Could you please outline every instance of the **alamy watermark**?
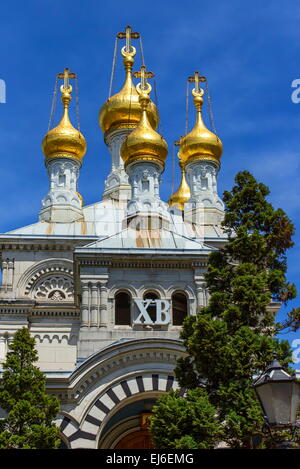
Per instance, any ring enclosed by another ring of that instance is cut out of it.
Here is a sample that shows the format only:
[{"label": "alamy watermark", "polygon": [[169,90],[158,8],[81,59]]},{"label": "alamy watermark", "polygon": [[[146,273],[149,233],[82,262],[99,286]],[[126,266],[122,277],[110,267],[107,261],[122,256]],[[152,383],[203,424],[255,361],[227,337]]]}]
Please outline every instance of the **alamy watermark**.
[{"label": "alamy watermark", "polygon": [[6,103],[6,84],[4,80],[2,79],[0,79],[0,103]]},{"label": "alamy watermark", "polygon": [[291,344],[291,346],[293,350],[293,363],[297,364],[300,363],[300,339],[294,339]]},{"label": "alamy watermark", "polygon": [[292,80],[291,87],[296,89],[291,93],[291,99],[293,103],[298,104],[300,101],[300,78],[299,78]]}]

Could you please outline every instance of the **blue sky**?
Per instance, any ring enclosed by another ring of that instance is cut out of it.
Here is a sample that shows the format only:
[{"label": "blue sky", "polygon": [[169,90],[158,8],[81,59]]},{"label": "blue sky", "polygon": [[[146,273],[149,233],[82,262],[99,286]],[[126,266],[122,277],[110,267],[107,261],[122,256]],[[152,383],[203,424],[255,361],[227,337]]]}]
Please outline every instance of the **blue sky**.
[{"label": "blue sky", "polygon": [[[169,144],[169,157],[161,189],[162,199],[167,200],[170,194],[173,142],[185,132],[185,106],[186,78],[197,70],[208,77],[216,129],[224,147],[221,170],[219,176],[219,194],[232,187],[234,176],[239,170],[248,169],[271,189],[271,201],[275,207],[283,207],[296,225],[295,246],[289,253],[289,279],[299,285],[300,262],[299,240],[300,232],[300,104],[294,104],[291,99],[291,82],[300,76],[300,4],[296,1],[214,1],[161,1],[143,2],[135,0],[107,2],[90,0],[38,1],[29,0],[25,2],[2,2],[0,19],[0,79],[6,80],[7,102],[0,105],[0,151],[1,173],[0,198],[0,231],[4,232],[37,221],[42,199],[48,190],[48,181],[41,150],[41,142],[48,126],[55,76],[67,66],[79,76],[79,88],[81,129],[87,140],[88,149],[81,172],[79,188],[87,205],[101,199],[105,174],[109,172],[111,161],[97,122],[98,111],[108,94],[115,35],[128,24],[141,33],[147,68],[155,72],[161,124],[160,130]],[[118,55],[113,92],[118,91],[123,81],[122,61]],[[192,125],[194,116],[191,105],[189,121]],[[136,56],[136,69],[141,65],[140,56]],[[288,337],[292,340],[300,338],[298,333]],[[175,176],[178,186],[179,170]]]}]

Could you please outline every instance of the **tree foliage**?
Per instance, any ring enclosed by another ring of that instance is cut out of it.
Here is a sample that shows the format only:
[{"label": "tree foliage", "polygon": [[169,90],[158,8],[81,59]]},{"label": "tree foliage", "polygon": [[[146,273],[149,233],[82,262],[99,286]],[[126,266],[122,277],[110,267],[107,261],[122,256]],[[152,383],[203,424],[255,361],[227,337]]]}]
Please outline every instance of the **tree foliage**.
[{"label": "tree foliage", "polygon": [[215,417],[215,407],[210,403],[206,392],[200,388],[196,389],[188,390],[185,397],[181,397],[178,391],[173,391],[159,398],[158,405],[153,408],[154,415],[151,417],[150,432],[153,428],[153,440],[154,444],[157,449],[210,449],[214,447],[215,440],[222,437],[222,429]]},{"label": "tree foliage", "polygon": [[[186,357],[179,359],[175,372],[181,388],[194,389],[204,387],[208,400],[215,408],[217,420],[223,427],[225,440],[229,446],[237,448],[251,448],[251,437],[260,432],[263,424],[261,409],[253,390],[253,377],[262,372],[271,361],[275,352],[283,365],[287,366],[291,359],[290,345],[285,341],[280,342],[273,336],[284,327],[296,330],[299,326],[300,308],[293,309],[289,314],[284,324],[276,324],[273,309],[269,306],[273,302],[280,302],[285,304],[296,296],[296,288],[286,280],[285,274],[287,269],[286,251],[293,245],[294,226],[282,209],[275,210],[266,198],[269,194],[269,190],[264,184],[258,183],[249,172],[245,171],[237,174],[233,190],[224,192],[225,214],[222,226],[228,237],[228,241],[223,248],[210,254],[207,271],[205,278],[210,297],[209,304],[198,312],[196,317],[190,316],[185,320],[181,334],[187,353]],[[159,428],[164,422],[155,420],[151,428],[154,435],[159,432]],[[219,443],[216,437],[215,444]]]},{"label": "tree foliage", "polygon": [[2,378],[0,393],[0,407],[8,414],[0,423],[0,449],[56,449],[60,443],[59,434],[59,429],[52,423],[59,409],[58,399],[45,393],[45,376],[33,363],[38,360],[34,339],[30,337],[30,331],[24,327],[17,331],[12,342],[9,346],[6,360],[3,365],[4,371]]}]

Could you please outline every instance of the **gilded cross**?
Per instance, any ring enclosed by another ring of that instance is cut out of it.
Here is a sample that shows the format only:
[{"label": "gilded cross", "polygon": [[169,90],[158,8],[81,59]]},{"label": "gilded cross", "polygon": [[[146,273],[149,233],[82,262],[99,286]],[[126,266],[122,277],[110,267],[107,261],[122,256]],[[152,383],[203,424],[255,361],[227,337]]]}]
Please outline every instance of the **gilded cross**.
[{"label": "gilded cross", "polygon": [[126,26],[125,31],[126,32],[120,32],[117,34],[117,38],[120,39],[126,39],[126,43],[125,50],[128,54],[129,53],[131,52],[131,39],[138,39],[140,38],[140,34],[137,32],[132,32],[132,30],[131,26]]},{"label": "gilded cross", "polygon": [[133,75],[136,78],[141,78],[141,86],[140,86],[142,90],[146,90],[148,87],[147,78],[152,78],[155,76],[154,73],[153,73],[149,71],[147,72],[145,66],[141,66],[141,68],[139,72],[134,72]]},{"label": "gilded cross", "polygon": [[195,72],[193,77],[188,77],[188,81],[190,82],[194,82],[195,84],[195,92],[198,93],[200,92],[199,84],[200,82],[204,82],[206,81],[206,77],[205,76],[201,76],[200,77],[199,72]]},{"label": "gilded cross", "polygon": [[76,78],[76,74],[75,73],[71,73],[69,68],[65,68],[63,73],[59,73],[58,76],[58,78],[65,80],[64,81],[63,87],[66,91],[69,87],[69,80],[72,79]]}]

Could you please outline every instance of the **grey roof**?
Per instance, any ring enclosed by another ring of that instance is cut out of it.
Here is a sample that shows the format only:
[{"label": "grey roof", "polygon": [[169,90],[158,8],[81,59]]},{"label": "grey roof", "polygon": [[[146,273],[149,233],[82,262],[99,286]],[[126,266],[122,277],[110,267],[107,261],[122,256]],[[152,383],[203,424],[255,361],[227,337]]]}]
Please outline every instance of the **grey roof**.
[{"label": "grey roof", "polygon": [[134,249],[139,250],[152,250],[167,251],[174,250],[193,251],[198,253],[203,250],[208,251],[216,249],[201,242],[194,240],[164,228],[148,230],[136,230],[131,228],[127,228],[114,235],[103,238],[76,250],[77,251],[106,250],[130,250]]}]

